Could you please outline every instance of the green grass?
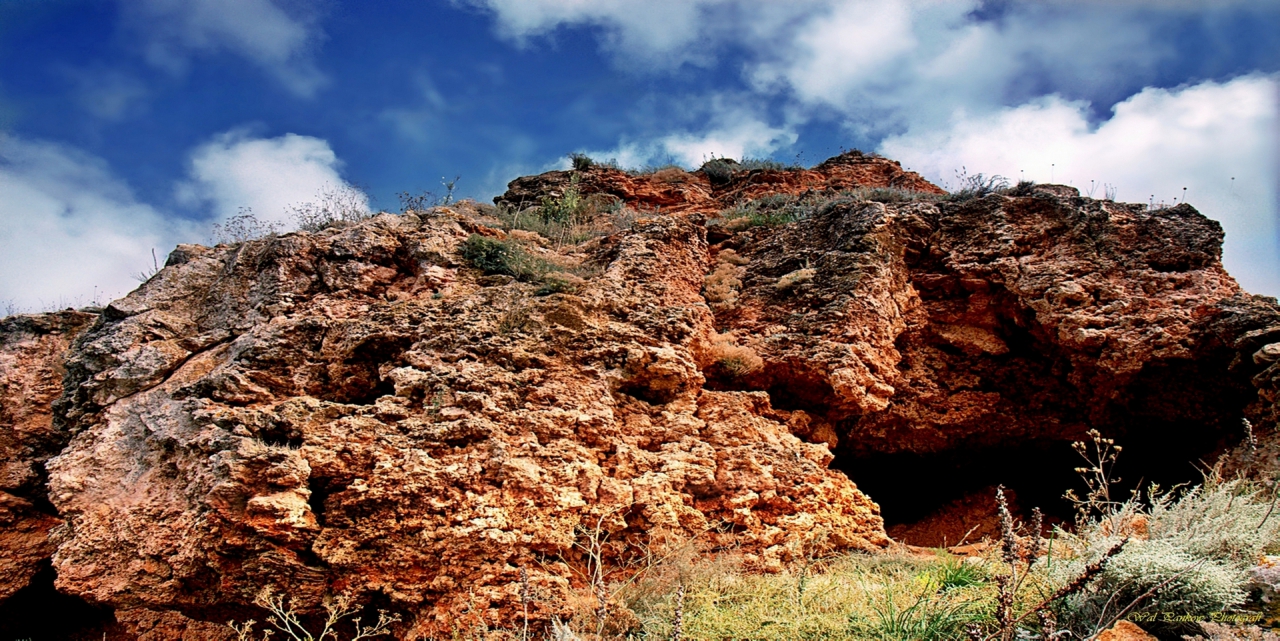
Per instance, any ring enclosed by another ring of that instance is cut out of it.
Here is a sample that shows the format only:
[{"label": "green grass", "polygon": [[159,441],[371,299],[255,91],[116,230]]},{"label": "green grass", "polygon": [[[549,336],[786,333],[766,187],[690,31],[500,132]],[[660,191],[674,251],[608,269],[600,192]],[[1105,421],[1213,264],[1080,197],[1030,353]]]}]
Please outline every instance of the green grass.
[{"label": "green grass", "polygon": [[760,226],[773,227],[808,219],[819,209],[828,203],[831,199],[813,198],[802,199],[786,194],[773,194],[761,198],[742,202],[723,212],[722,216],[728,221],[743,221],[734,226],[742,228]]},{"label": "green grass", "polygon": [[463,244],[461,251],[462,257],[487,274],[508,275],[522,282],[540,284],[533,294],[540,296],[558,293],[575,293],[584,285],[584,278],[595,275],[594,270],[580,266],[569,266],[532,254],[517,240],[492,238],[473,233]]},{"label": "green grass", "polygon": [[[776,574],[751,574],[727,559],[711,560],[689,567],[678,577],[659,572],[622,595],[642,622],[642,638],[666,638],[673,615],[674,583],[685,582],[684,631],[690,639],[754,639],[767,640],[804,639],[962,639],[964,624],[986,619],[992,588],[984,581],[943,588],[939,581],[943,561],[895,554],[875,555],[856,554],[822,561],[810,568],[798,567]],[[665,583],[669,589],[654,589]]]},{"label": "green grass", "polygon": [[497,274],[511,276],[522,282],[533,282],[541,280],[543,276],[553,271],[558,271],[557,266],[545,259],[532,255],[518,242],[511,240],[502,240],[474,234],[464,242],[461,253],[463,257],[487,274]]}]

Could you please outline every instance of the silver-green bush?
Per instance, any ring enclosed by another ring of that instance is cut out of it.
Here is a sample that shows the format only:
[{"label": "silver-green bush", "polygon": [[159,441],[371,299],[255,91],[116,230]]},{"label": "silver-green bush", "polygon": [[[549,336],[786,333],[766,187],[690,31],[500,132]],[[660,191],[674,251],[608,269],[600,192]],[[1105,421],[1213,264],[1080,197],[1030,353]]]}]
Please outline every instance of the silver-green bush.
[{"label": "silver-green bush", "polygon": [[1224,481],[1211,473],[1202,485],[1180,493],[1152,488],[1146,506],[1134,499],[1083,523],[1075,535],[1060,531],[1054,545],[1071,560],[1056,562],[1050,575],[1066,582],[1087,560],[1125,536],[1131,539],[1122,552],[1112,559],[1100,576],[1084,590],[1062,601],[1056,610],[1060,621],[1074,631],[1088,633],[1116,618],[1127,608],[1129,616],[1148,614],[1159,624],[1170,612],[1192,620],[1206,620],[1211,614],[1241,606],[1248,599],[1249,570],[1268,546],[1275,545],[1280,535],[1280,515],[1274,513],[1274,491],[1242,480]]}]

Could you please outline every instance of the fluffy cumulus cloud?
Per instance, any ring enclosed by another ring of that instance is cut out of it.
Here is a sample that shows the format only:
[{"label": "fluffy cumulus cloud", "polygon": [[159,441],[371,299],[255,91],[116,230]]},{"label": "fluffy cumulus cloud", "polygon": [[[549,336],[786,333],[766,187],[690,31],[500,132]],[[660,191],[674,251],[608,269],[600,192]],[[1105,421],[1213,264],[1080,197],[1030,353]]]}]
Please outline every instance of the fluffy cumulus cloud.
[{"label": "fluffy cumulus cloud", "polygon": [[2,135],[0,139],[0,234],[0,315],[9,311],[33,311],[109,301],[139,285],[135,276],[153,269],[152,250],[160,262],[179,239],[195,236],[190,225],[164,218],[158,210],[136,200],[128,187],[99,159],[65,146]]},{"label": "fluffy cumulus cloud", "polygon": [[313,15],[301,5],[290,4],[291,11],[286,11],[280,2],[269,0],[121,0],[121,11],[127,28],[141,39],[148,62],[177,74],[185,71],[193,54],[228,52],[248,59],[279,79],[287,89],[301,96],[311,96],[326,83],[325,77],[315,66],[310,54],[321,36]]},{"label": "fluffy cumulus cloud", "polygon": [[1111,118],[1095,126],[1089,123],[1086,104],[1049,96],[1020,106],[980,115],[957,114],[946,127],[918,129],[884,140],[879,150],[936,181],[954,181],[954,172],[963,166],[969,171],[1068,184],[1101,198],[1110,185],[1120,201],[1169,204],[1184,199],[1207,215],[1221,222],[1226,232],[1224,264],[1250,292],[1280,295],[1280,231],[1277,227],[1277,88],[1274,78],[1252,74],[1223,83],[1207,82],[1173,90],[1147,88],[1115,106]]},{"label": "fluffy cumulus cloud", "polygon": [[339,176],[340,162],[325,140],[292,134],[271,138],[253,138],[243,131],[233,131],[218,136],[192,151],[188,178],[177,186],[177,200],[194,210],[195,219],[185,219],[137,200],[127,184],[112,172],[103,160],[68,146],[0,134],[0,232],[0,314],[107,302],[138,286],[139,276],[153,270],[153,250],[160,265],[176,243],[208,241],[210,225],[250,207],[257,218],[286,230],[295,226],[287,208],[319,200],[339,192],[358,208],[367,209],[367,199]]},{"label": "fluffy cumulus cloud", "polygon": [[353,189],[339,174],[341,163],[326,140],[291,133],[273,138],[254,138],[244,130],[234,130],[217,136],[194,150],[191,156],[188,180],[178,186],[178,200],[188,205],[209,207],[214,218],[225,219],[248,207],[260,221],[277,223],[286,228],[292,225],[290,206],[315,201],[326,193]]},{"label": "fluffy cumulus cloud", "polygon": [[681,131],[641,142],[624,142],[612,150],[586,152],[594,158],[616,160],[622,167],[642,167],[648,165],[672,163],[686,167],[697,167],[713,157],[740,159],[750,157],[767,157],[777,149],[793,144],[798,136],[790,127],[773,126],[747,110],[715,109],[718,114],[713,127],[699,132]]},{"label": "fluffy cumulus cloud", "polygon": [[[1174,51],[1166,36],[1167,22],[1140,18],[1142,3],[1124,5],[1062,2],[992,3],[1004,7],[998,20],[975,19],[988,3],[977,0],[800,0],[784,3],[755,0],[468,0],[493,12],[500,34],[524,42],[566,26],[589,26],[598,29],[604,48],[625,66],[647,65],[665,68],[684,62],[703,62],[727,50],[742,58],[742,77],[763,93],[785,93],[802,104],[845,112],[846,116],[880,124],[886,119],[943,117],[953,104],[998,106],[1004,101],[1028,96],[1048,85],[1077,92],[1106,91],[1120,80],[1151,76]],[[1166,9],[1178,19],[1196,8],[1168,5]]]},{"label": "fluffy cumulus cloud", "polygon": [[645,140],[624,142],[614,152],[621,162],[635,164],[666,155],[694,165],[704,154],[766,154],[783,146],[807,121],[836,120],[863,139],[882,140],[880,151],[945,182],[961,167],[980,172],[1068,182],[1102,196],[1105,184],[1115,185],[1122,200],[1173,202],[1187,186],[1187,199],[1226,228],[1225,263],[1248,290],[1280,295],[1280,242],[1277,238],[1276,94],[1273,79],[1258,74],[1167,90],[1171,68],[1209,69],[1177,44],[1175,35],[1193,26],[1213,51],[1232,50],[1233,23],[1255,16],[1275,16],[1274,4],[1258,0],[1226,0],[1209,4],[1189,2],[986,2],[979,0],[803,0],[786,4],[753,0],[693,0],[678,7],[642,0],[469,0],[494,12],[500,33],[520,40],[551,33],[559,26],[592,26],[600,32],[605,50],[620,60],[641,60],[660,68],[731,52],[740,59],[739,80],[760,98],[785,102],[788,125],[778,128],[758,119],[709,118],[701,129],[674,128]]}]

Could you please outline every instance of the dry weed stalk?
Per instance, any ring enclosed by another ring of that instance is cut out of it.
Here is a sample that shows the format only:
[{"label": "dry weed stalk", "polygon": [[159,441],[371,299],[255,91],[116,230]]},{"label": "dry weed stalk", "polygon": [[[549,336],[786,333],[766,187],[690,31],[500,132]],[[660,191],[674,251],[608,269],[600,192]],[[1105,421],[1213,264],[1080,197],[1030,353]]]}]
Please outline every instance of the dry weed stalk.
[{"label": "dry weed stalk", "polygon": [[[354,628],[354,636],[350,637],[350,641],[391,634],[391,626],[401,620],[400,614],[388,615],[387,610],[379,610],[377,622],[369,626],[362,626],[360,617],[351,618],[359,609],[348,594],[325,598],[323,605],[326,615],[322,629],[318,635],[314,635],[304,626],[296,609],[297,605],[296,599],[275,594],[271,588],[267,587],[257,594],[254,603],[272,613],[265,620],[276,630],[264,629],[260,638],[265,641],[277,631],[284,633],[292,641],[324,641],[328,639],[338,640],[336,628],[344,619],[350,618]],[[237,635],[237,641],[251,641],[255,639],[253,627],[257,622],[251,619],[238,626],[233,620],[227,624]]]},{"label": "dry weed stalk", "polygon": [[592,613],[595,620],[596,638],[602,638],[609,611],[610,592],[605,584],[604,547],[609,535],[604,526],[605,522],[615,511],[607,511],[599,514],[593,527],[578,526],[579,533],[585,540],[585,544],[575,540],[574,544],[586,557],[587,567],[584,575],[591,594],[595,601],[595,607]]},{"label": "dry weed stalk", "polygon": [[1251,421],[1246,418],[1242,418],[1242,422],[1245,433],[1245,441],[1247,448],[1248,454],[1252,456],[1256,455],[1258,448],[1258,443]]},{"label": "dry weed stalk", "polygon": [[520,599],[522,606],[523,616],[522,641],[528,641],[529,637],[529,605],[532,600],[532,598],[527,568],[521,567],[519,572],[521,588],[520,589]]},{"label": "dry weed stalk", "polygon": [[1112,474],[1116,460],[1123,447],[1115,445],[1114,439],[1103,438],[1098,430],[1090,429],[1087,433],[1092,443],[1092,452],[1087,444],[1082,441],[1073,442],[1072,447],[1087,463],[1087,467],[1078,467],[1074,469],[1083,479],[1087,488],[1086,496],[1082,500],[1071,489],[1066,492],[1065,497],[1077,507],[1077,524],[1082,526],[1091,513],[1107,514],[1113,512],[1121,503],[1112,499],[1110,486],[1122,480]]},{"label": "dry weed stalk", "polygon": [[1009,567],[1009,573],[995,576],[998,591],[995,616],[997,627],[995,632],[984,635],[981,626],[974,624],[967,626],[966,632],[972,641],[1013,641],[1017,636],[1018,626],[1032,615],[1037,618],[1046,640],[1060,638],[1061,634],[1056,628],[1056,622],[1049,608],[1056,601],[1081,591],[1102,572],[1109,560],[1121,552],[1129,539],[1125,538],[1112,546],[1065,585],[1019,615],[1014,610],[1017,595],[1046,547],[1043,532],[1043,515],[1037,507],[1034,511],[1029,536],[1019,538],[1002,486],[997,488],[996,499],[1001,528],[1001,558]]},{"label": "dry weed stalk", "polygon": [[670,637],[670,641],[681,641],[683,637],[683,621],[684,607],[685,587],[682,583],[677,590],[675,608],[673,619],[672,629]]}]

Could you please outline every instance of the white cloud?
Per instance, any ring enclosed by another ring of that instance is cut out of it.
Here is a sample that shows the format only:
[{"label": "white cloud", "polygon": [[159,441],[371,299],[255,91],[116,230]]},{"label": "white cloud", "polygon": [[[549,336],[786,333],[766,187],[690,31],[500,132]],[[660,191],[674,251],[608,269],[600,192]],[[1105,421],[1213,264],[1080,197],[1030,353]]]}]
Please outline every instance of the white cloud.
[{"label": "white cloud", "polygon": [[464,0],[469,4],[486,8],[494,13],[500,35],[525,44],[529,38],[549,34],[562,25],[584,25],[602,28],[603,44],[609,49],[625,56],[641,56],[646,62],[663,61],[667,63],[706,60],[705,52],[698,51],[696,45],[701,31],[707,23],[702,16],[706,9],[718,5],[731,4],[731,0]]},{"label": "white cloud", "polygon": [[274,0],[121,0],[121,10],[127,29],[141,36],[146,57],[151,64],[175,73],[185,72],[190,54],[206,54],[227,51],[248,59],[272,74],[294,93],[306,97],[314,95],[327,81],[315,65],[310,55],[321,35],[312,15],[297,11],[287,12]]},{"label": "white cloud", "polygon": [[[105,302],[121,296],[138,285],[137,274],[152,270],[152,249],[161,265],[176,243],[204,241],[211,223],[238,213],[239,207],[250,207],[261,220],[293,226],[285,206],[314,201],[322,191],[349,188],[337,172],[341,164],[325,140],[292,134],[268,139],[252,138],[240,130],[218,136],[193,150],[188,180],[178,185],[178,201],[203,209],[204,221],[185,220],[137,200],[127,184],[113,173],[102,159],[63,145],[0,134],[0,246],[0,315],[13,308],[30,311]],[[353,190],[360,204],[368,207],[363,195]]]},{"label": "white cloud", "polygon": [[275,138],[252,138],[243,130],[233,130],[215,137],[192,152],[188,181],[179,185],[177,193],[179,201],[191,205],[207,204],[211,207],[214,217],[224,219],[237,213],[241,207],[250,208],[259,220],[291,226],[288,206],[313,201],[322,191],[350,187],[340,176],[341,163],[326,140],[289,133]]},{"label": "white cloud", "polygon": [[152,248],[161,262],[178,239],[194,236],[190,225],[165,219],[158,211],[136,200],[127,186],[110,172],[102,160],[63,146],[0,134],[0,231],[0,305],[12,304],[23,310],[39,310],[65,306],[81,306],[119,297],[139,284],[133,275],[152,269]]},{"label": "white cloud", "polygon": [[1226,232],[1224,264],[1249,292],[1280,296],[1280,231],[1277,220],[1277,88],[1273,78],[1251,74],[1225,83],[1207,82],[1174,90],[1149,88],[1116,105],[1112,117],[1094,128],[1088,122],[1085,102],[1071,102],[1052,96],[990,114],[957,113],[945,127],[920,127],[882,142],[879,150],[935,181],[948,181],[962,165],[971,173],[1000,174],[1010,178],[1071,184],[1087,192],[1093,180],[1100,198],[1107,183],[1115,186],[1122,201],[1171,203],[1186,191],[1188,202],[1223,225]]},{"label": "white cloud", "polygon": [[769,157],[776,149],[793,144],[797,139],[797,134],[789,127],[773,127],[745,110],[711,109],[716,115],[710,128],[701,132],[677,132],[642,142],[624,142],[612,150],[587,153],[594,158],[615,159],[622,167],[634,167],[671,162],[687,167],[697,167],[714,156],[740,159],[747,157]]},{"label": "white cloud", "polygon": [[[500,34],[525,44],[530,38],[552,34],[561,26],[596,27],[604,47],[622,66],[668,68],[683,62],[708,63],[727,46],[745,54],[740,71],[762,93],[786,92],[801,104],[840,110],[847,116],[882,128],[887,115],[906,123],[927,115],[946,119],[945,105],[998,107],[1009,97],[1021,102],[1044,83],[1066,92],[1104,91],[1123,79],[1154,75],[1159,62],[1176,52],[1163,31],[1169,23],[1138,14],[1151,8],[1140,3],[1079,5],[1058,1],[1010,3],[1000,21],[975,21],[969,15],[984,4],[979,0],[797,0],[785,3],[756,0],[465,0],[493,12]],[[1165,4],[1163,11],[1190,13],[1200,9],[1193,5]]]}]

